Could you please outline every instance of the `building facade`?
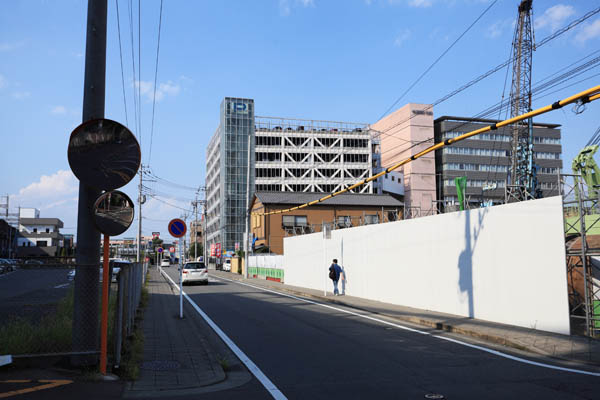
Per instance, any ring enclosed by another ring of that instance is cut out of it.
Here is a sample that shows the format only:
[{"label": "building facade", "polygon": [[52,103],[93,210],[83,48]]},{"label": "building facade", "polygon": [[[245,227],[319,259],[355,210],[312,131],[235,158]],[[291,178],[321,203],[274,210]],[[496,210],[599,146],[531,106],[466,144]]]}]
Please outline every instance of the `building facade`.
[{"label": "building facade", "polygon": [[17,241],[17,257],[44,256],[49,256],[53,257],[60,256],[59,251],[64,246],[63,237],[59,230],[63,227],[63,222],[57,218],[25,218],[21,217],[19,221],[19,235]]},{"label": "building facade", "polygon": [[320,232],[324,223],[332,229],[349,228],[355,226],[380,223],[402,219],[403,203],[390,195],[362,194],[341,194],[317,204],[282,214],[263,215],[268,212],[286,209],[319,199],[323,195],[318,193],[266,192],[256,192],[251,205],[252,214],[251,223],[251,232],[253,237],[254,247],[257,252],[262,250],[277,254],[283,254],[283,241],[285,237],[301,234]]},{"label": "building facade", "polygon": [[[256,117],[255,126],[256,165],[255,163],[256,191],[308,192],[331,193],[344,189],[361,180],[370,177],[377,168],[379,160],[373,153],[378,147],[373,141],[367,124],[264,117]],[[374,193],[373,181],[354,190],[358,193]]]},{"label": "building facade", "polygon": [[[387,168],[413,156],[433,144],[433,105],[409,103],[371,125],[374,134],[381,142],[381,163],[383,168]],[[436,203],[435,156],[430,153],[411,162],[395,170],[403,174],[404,184],[404,191],[403,195],[406,211],[406,219],[435,213]]]},{"label": "building facade", "polygon": [[[501,204],[505,202],[505,191],[510,168],[512,145],[512,129],[508,126],[478,135],[436,151],[436,177],[438,200],[447,208],[458,201],[454,177],[467,177],[466,199],[471,205],[488,204]],[[560,125],[533,122],[533,140],[534,162],[537,167],[537,181],[543,197],[557,195],[558,175],[562,170]],[[444,116],[434,120],[435,142],[437,143],[498,122],[499,120]]]},{"label": "building facade", "polygon": [[[207,244],[220,243],[224,250],[233,250],[236,243],[241,243],[243,239],[246,221],[247,193],[248,147],[250,145],[250,166],[254,166],[254,101],[250,99],[227,97],[222,102],[220,108],[220,124],[210,141],[207,150],[206,182],[207,220],[206,232]],[[254,168],[250,167],[250,194],[254,193]]]},{"label": "building facade", "polygon": [[[209,249],[212,244],[220,243],[223,251],[234,251],[237,243],[242,249],[245,228],[246,206],[247,152],[250,145],[250,194],[260,191],[304,193],[332,193],[346,188],[381,171],[380,138],[373,138],[368,124],[269,117],[255,117],[253,99],[226,97],[220,106],[220,123],[209,143],[206,155],[206,244]],[[384,181],[383,177],[353,190],[353,192],[367,194],[382,193]],[[396,186],[387,185],[389,190],[398,190]]]}]

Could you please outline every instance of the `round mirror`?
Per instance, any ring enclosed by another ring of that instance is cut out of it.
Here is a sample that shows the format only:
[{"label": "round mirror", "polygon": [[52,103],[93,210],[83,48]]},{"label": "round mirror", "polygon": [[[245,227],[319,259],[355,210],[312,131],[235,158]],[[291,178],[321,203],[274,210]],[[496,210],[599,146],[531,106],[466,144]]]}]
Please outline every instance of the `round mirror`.
[{"label": "round mirror", "polygon": [[103,194],[97,199],[94,205],[94,221],[98,230],[104,234],[110,236],[115,236],[123,233],[128,229],[132,222],[134,217],[134,206],[132,201],[125,193],[118,191],[111,191]]},{"label": "round mirror", "polygon": [[68,149],[68,161],[73,172],[78,179],[85,184],[102,190],[109,191],[126,185],[136,174],[139,168],[141,160],[140,146],[131,131],[119,123],[108,119],[99,119],[86,122],[78,126],[71,134]]}]

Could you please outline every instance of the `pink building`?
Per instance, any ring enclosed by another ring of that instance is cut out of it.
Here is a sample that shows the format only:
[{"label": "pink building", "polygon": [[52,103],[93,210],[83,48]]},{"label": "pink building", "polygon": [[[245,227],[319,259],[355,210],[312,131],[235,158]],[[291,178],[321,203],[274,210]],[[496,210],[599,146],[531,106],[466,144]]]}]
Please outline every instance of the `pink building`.
[{"label": "pink building", "polygon": [[[382,167],[387,168],[420,152],[434,143],[433,116],[433,105],[410,103],[371,125],[375,137],[379,136],[381,143],[381,157]],[[430,215],[435,208],[434,203],[436,199],[435,153],[432,152],[398,169],[404,173],[404,197],[407,215],[415,216]]]}]

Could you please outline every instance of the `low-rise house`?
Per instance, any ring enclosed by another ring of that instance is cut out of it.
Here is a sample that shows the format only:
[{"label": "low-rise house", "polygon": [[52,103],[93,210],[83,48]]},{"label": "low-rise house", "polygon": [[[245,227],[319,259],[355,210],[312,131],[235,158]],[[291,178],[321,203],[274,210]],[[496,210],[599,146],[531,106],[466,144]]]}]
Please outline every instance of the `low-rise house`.
[{"label": "low-rise house", "polygon": [[362,225],[393,221],[402,219],[404,205],[401,201],[388,194],[379,195],[375,194],[341,194],[314,205],[281,214],[264,215],[270,212],[287,209],[326,197],[326,193],[261,192],[256,192],[251,203],[251,232],[253,236],[253,246],[256,251],[266,250],[272,253],[283,254],[283,237],[322,231],[321,230],[324,223],[332,229],[339,229]]}]

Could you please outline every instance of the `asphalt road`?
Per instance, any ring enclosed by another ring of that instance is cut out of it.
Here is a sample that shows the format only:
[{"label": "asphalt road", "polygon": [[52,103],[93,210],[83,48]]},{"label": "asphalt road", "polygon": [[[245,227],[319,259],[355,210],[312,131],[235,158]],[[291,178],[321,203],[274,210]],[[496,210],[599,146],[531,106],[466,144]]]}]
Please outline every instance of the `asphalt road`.
[{"label": "asphalt road", "polygon": [[21,316],[31,318],[36,318],[52,310],[55,304],[66,295],[70,284],[68,277],[69,269],[61,268],[34,268],[30,269],[19,269],[8,274],[0,275],[0,323],[14,316]]},{"label": "asphalt road", "polygon": [[[336,310],[239,284],[211,278],[208,286],[185,286],[184,290],[257,366],[286,397],[292,399],[372,398],[421,399],[430,394],[440,394],[449,399],[504,399],[508,398],[547,399],[597,399],[600,392],[600,378],[549,369],[521,363],[461,345],[418,333],[404,330]],[[268,398],[266,393],[244,393],[239,387],[237,392],[228,394],[233,398]],[[172,267],[166,272],[177,281],[177,269]]]}]

